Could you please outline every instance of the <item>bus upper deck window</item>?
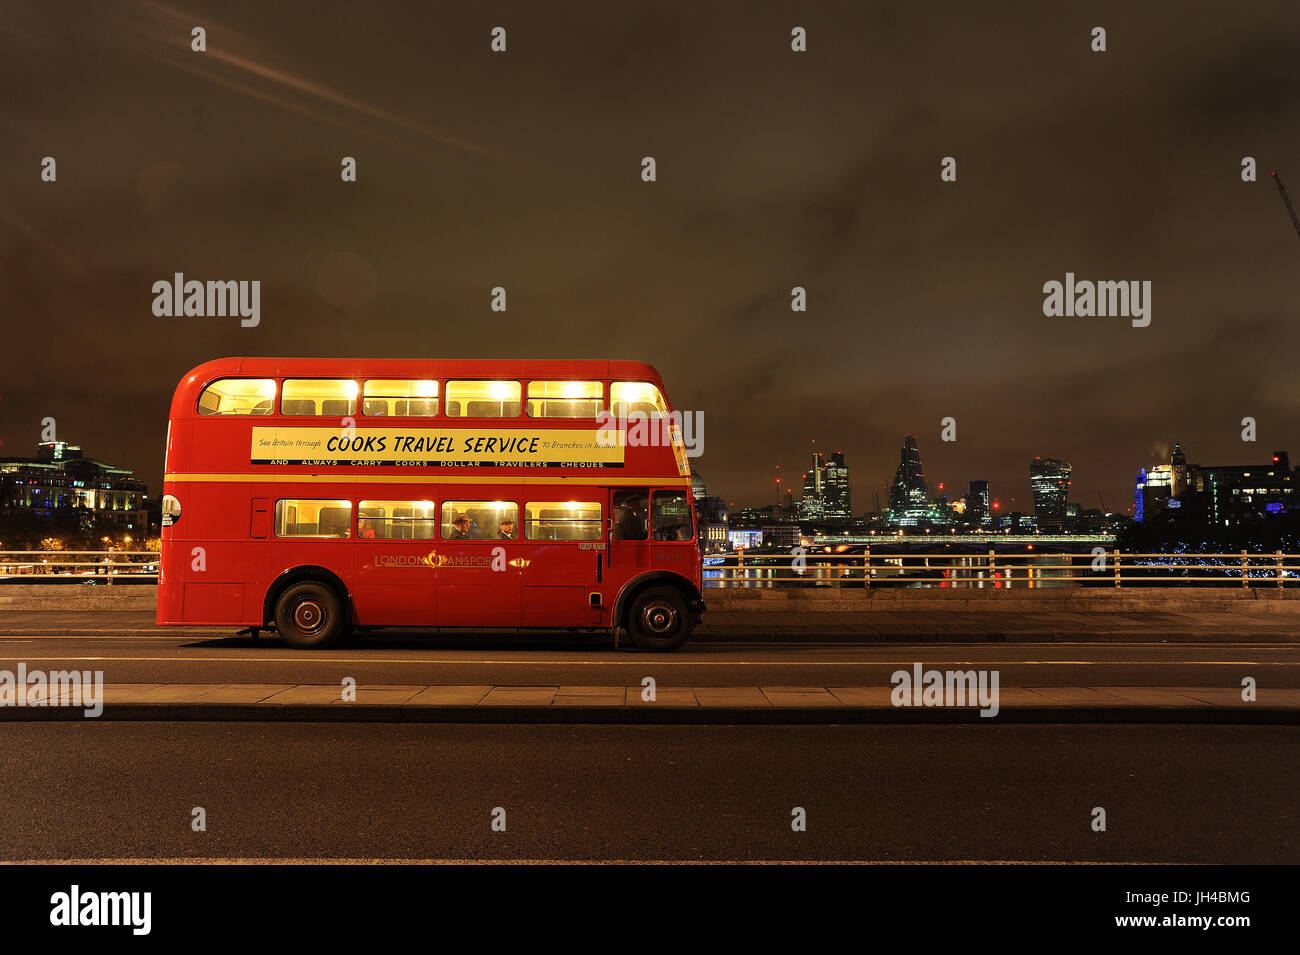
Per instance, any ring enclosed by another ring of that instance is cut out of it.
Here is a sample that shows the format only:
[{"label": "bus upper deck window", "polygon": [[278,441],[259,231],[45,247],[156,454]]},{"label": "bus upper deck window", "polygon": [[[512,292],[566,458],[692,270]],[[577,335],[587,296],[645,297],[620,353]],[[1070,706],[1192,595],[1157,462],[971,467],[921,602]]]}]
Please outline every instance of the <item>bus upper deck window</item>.
[{"label": "bus upper deck window", "polygon": [[536,417],[594,418],[599,415],[603,396],[603,384],[598,381],[530,381],[528,387],[528,399],[527,408],[529,416]]},{"label": "bus upper deck window", "polygon": [[430,417],[438,415],[439,406],[439,382],[435,380],[415,380],[371,379],[364,382],[363,399],[363,413],[368,416],[391,416]]},{"label": "bus upper deck window", "polygon": [[521,386],[518,381],[456,380],[446,382],[445,403],[445,414],[450,417],[517,417],[521,409]]},{"label": "bus upper deck window", "polygon": [[199,415],[260,415],[273,413],[276,386],[274,379],[246,379],[228,378],[215,381],[208,385],[200,395],[198,409]]},{"label": "bus upper deck window", "polygon": [[339,417],[355,415],[359,388],[356,381],[348,379],[287,379],[283,382],[281,398],[281,414],[292,416],[321,416]]},{"label": "bus upper deck window", "polygon": [[626,418],[635,413],[644,415],[667,414],[668,410],[666,403],[659,389],[650,383],[640,382],[614,382],[611,386],[611,412],[614,418]]}]

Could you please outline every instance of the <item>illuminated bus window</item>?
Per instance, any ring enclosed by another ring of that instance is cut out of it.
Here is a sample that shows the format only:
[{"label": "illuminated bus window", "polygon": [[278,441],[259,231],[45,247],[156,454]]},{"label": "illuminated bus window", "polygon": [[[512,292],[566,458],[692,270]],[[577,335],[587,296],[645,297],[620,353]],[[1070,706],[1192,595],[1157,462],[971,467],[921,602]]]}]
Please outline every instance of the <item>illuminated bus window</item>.
[{"label": "illuminated bus window", "polygon": [[525,535],[528,540],[539,541],[593,541],[602,539],[601,507],[598,502],[571,502],[530,502],[525,504]]},{"label": "illuminated bus window", "polygon": [[693,539],[693,509],[690,498],[684,491],[655,491],[652,497],[651,518],[653,539],[657,541],[688,541]]},{"label": "illuminated bus window", "polygon": [[363,399],[363,413],[367,416],[393,416],[432,417],[438,414],[439,383],[435,380],[372,380],[364,382]]},{"label": "illuminated bus window", "polygon": [[276,502],[275,515],[275,533],[277,537],[307,537],[346,538],[350,536],[351,516],[351,502],[346,500],[315,500],[283,499]]},{"label": "illuminated bus window", "polygon": [[264,415],[273,413],[276,385],[273,379],[242,379],[229,378],[217,380],[206,387],[199,398],[198,411],[199,415]]},{"label": "illuminated bus window", "polygon": [[528,386],[527,413],[533,417],[594,418],[600,413],[603,394],[603,384],[597,381],[531,381]]},{"label": "illuminated bus window", "polygon": [[435,537],[436,509],[433,501],[361,501],[358,506],[358,539],[429,540]]},{"label": "illuminated bus window", "polygon": [[517,519],[518,505],[511,501],[447,501],[442,504],[442,537],[446,540],[515,540],[518,536]]},{"label": "illuminated bus window", "polygon": [[282,384],[281,405],[281,414],[292,416],[322,416],[339,417],[355,415],[358,392],[357,382],[350,380],[315,379],[286,379]]},{"label": "illuminated bus window", "polygon": [[517,381],[447,381],[445,396],[445,413],[451,417],[518,417],[521,407],[521,384]]},{"label": "illuminated bus window", "polygon": [[667,414],[668,410],[665,400],[657,387],[651,384],[642,382],[614,382],[611,386],[611,413],[616,418],[627,418],[633,413],[646,415]]}]

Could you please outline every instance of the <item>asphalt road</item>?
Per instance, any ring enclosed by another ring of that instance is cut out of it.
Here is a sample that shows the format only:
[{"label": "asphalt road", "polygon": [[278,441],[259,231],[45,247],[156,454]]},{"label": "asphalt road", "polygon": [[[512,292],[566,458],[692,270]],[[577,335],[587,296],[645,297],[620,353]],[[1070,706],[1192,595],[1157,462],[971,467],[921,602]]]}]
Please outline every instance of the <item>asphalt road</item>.
[{"label": "asphalt road", "polygon": [[363,684],[638,685],[649,675],[661,686],[798,685],[826,686],[887,685],[892,672],[919,662],[930,668],[980,667],[998,669],[1002,686],[1240,686],[1244,676],[1253,676],[1261,686],[1300,688],[1300,645],[1191,644],[1063,644],[993,643],[946,645],[890,643],[874,645],[741,643],[687,646],[672,655],[613,650],[605,637],[482,635],[367,636],[343,648],[324,651],[295,651],[270,638],[256,643],[246,638],[193,639],[174,635],[91,637],[0,636],[0,669],[14,670],[21,661],[31,668],[102,670],[108,683],[336,683],[348,676]]},{"label": "asphalt road", "polygon": [[[9,860],[244,858],[659,860],[1093,861],[1191,863],[1300,863],[1300,816],[1294,796],[1300,783],[1300,729],[1284,727],[1081,726],[745,727],[77,723],[0,724],[5,770],[0,779],[0,855]],[[806,809],[807,832],[791,831],[793,807]],[[193,807],[206,809],[207,832],[191,830]],[[506,832],[491,831],[493,808],[506,810]],[[1091,829],[1095,806],[1106,810],[1106,832]]]}]

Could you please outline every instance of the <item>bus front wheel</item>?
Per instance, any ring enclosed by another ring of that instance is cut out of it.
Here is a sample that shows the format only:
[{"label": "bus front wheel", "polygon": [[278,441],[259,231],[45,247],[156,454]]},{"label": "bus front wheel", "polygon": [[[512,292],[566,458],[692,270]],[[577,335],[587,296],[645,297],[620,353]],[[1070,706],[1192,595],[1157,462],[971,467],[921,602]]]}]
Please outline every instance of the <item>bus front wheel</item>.
[{"label": "bus front wheel", "polygon": [[313,649],[323,648],[335,643],[344,631],[343,602],[331,587],[312,581],[305,581],[289,586],[276,601],[275,622],[278,630],[286,644],[294,648]]},{"label": "bus front wheel", "polygon": [[627,629],[634,644],[642,650],[664,652],[675,650],[687,641],[693,628],[693,622],[685,600],[676,588],[662,586],[649,588],[632,599],[627,618]]}]

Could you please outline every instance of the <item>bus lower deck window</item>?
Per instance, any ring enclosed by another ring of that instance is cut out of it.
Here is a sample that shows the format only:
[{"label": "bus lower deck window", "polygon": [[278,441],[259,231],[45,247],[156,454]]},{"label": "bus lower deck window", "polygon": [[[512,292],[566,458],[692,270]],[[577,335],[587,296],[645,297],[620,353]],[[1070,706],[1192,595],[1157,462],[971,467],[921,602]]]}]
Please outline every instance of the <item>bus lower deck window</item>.
[{"label": "bus lower deck window", "polygon": [[358,537],[362,539],[433,540],[436,521],[436,510],[433,501],[361,501],[358,506]]},{"label": "bus lower deck window", "polygon": [[528,540],[541,541],[594,541],[602,539],[601,507],[598,502],[570,502],[530,502],[525,505],[525,535]]},{"label": "bus lower deck window", "polygon": [[442,536],[444,540],[513,540],[517,538],[517,504],[511,501],[445,501],[442,506]]},{"label": "bus lower deck window", "polygon": [[345,538],[350,536],[351,516],[351,502],[346,500],[321,500],[284,499],[276,501],[275,524],[277,537],[318,537]]},{"label": "bus lower deck window", "polygon": [[690,541],[693,537],[693,510],[691,502],[686,493],[675,491],[655,491],[652,497],[651,519],[653,539],[657,541]]}]

